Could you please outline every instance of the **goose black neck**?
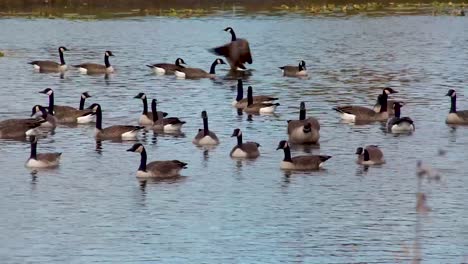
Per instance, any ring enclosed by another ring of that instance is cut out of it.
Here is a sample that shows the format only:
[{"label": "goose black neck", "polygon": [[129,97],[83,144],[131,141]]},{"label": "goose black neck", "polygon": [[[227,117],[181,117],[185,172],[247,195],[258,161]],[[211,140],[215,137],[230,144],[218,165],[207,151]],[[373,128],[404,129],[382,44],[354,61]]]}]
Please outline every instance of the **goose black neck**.
[{"label": "goose black neck", "polygon": [[143,110],[142,114],[145,115],[149,114],[148,113],[148,109],[147,98],[143,98],[145,99],[142,99],[143,103]]},{"label": "goose black neck", "polygon": [[217,61],[214,61],[211,66],[210,68],[210,72],[208,73],[212,74],[215,74],[215,70],[217,63]]},{"label": "goose black neck", "polygon": [[62,51],[63,50],[59,50],[60,63],[61,65],[65,65],[64,55]]},{"label": "goose black neck", "polygon": [[364,159],[364,161],[369,161],[370,160],[370,156],[368,151],[366,150],[364,150],[364,155],[363,153]]},{"label": "goose black neck", "polygon": [[399,106],[395,106],[394,109],[394,115],[396,118],[400,118],[401,112],[400,108],[402,107]]},{"label": "goose black neck", "polygon": [[208,119],[209,118],[205,117],[203,118],[203,122],[204,130],[203,128],[204,134],[204,136],[208,136],[209,134]]},{"label": "goose black neck", "polygon": [[247,97],[248,105],[249,106],[253,104],[253,94],[252,89],[248,89],[248,93]]},{"label": "goose black neck", "polygon": [[288,145],[287,147],[283,148],[284,152],[284,157],[283,161],[292,162],[290,148]]},{"label": "goose black neck", "polygon": [[[157,122],[159,117],[158,118],[157,110],[157,106],[156,102],[152,101],[151,107],[153,116],[153,120],[152,120],[154,123]],[[146,103],[146,98],[144,101],[146,105]],[[145,105],[145,110],[146,108],[146,107]]]},{"label": "goose black neck", "polygon": [[144,148],[141,153],[141,157],[140,164],[138,170],[141,171],[146,171],[146,167],[147,157],[146,151]]},{"label": "goose black neck", "polygon": [[31,149],[30,158],[33,159],[37,159],[37,143],[36,141],[32,141],[31,144]]},{"label": "goose black neck", "polygon": [[109,56],[107,55],[105,55],[104,59],[106,68],[109,68],[111,65],[109,61]]},{"label": "goose black neck", "polygon": [[49,95],[49,104],[48,108],[49,114],[53,115],[54,111],[53,113],[54,109],[54,93],[53,93]]},{"label": "goose black neck", "polygon": [[381,103],[380,113],[388,112],[387,111],[387,103],[388,95],[384,92],[381,97],[381,100],[380,105]]},{"label": "goose black neck", "polygon": [[86,98],[85,98],[82,96],[80,100],[79,109],[80,110],[84,110],[84,106]]},{"label": "goose black neck", "polygon": [[102,111],[100,107],[98,107],[96,111],[96,129],[101,130],[102,128]]},{"label": "goose black neck", "polygon": [[237,90],[237,94],[236,101],[241,101],[243,98],[243,84],[241,80],[238,81]]},{"label": "goose black neck", "polygon": [[238,135],[237,138],[237,145],[240,146],[244,143],[243,142],[242,135]]},{"label": "goose black neck", "polygon": [[306,110],[304,109],[300,109],[299,118],[299,120],[305,120],[306,118]]},{"label": "goose black neck", "polygon": [[456,95],[455,95],[451,97],[451,104],[450,113],[456,113]]},{"label": "goose black neck", "polygon": [[234,30],[231,29],[230,34],[231,32],[232,39],[231,37],[231,41],[236,41],[237,37],[236,39],[236,35],[234,31]]}]

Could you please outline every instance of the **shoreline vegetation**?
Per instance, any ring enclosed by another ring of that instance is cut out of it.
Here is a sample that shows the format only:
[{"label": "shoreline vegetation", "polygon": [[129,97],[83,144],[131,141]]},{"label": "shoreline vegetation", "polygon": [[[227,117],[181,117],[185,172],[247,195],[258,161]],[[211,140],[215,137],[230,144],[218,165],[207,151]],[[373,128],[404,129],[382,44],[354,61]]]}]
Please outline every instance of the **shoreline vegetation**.
[{"label": "shoreline vegetation", "polygon": [[48,18],[79,19],[104,19],[149,16],[156,16],[186,18],[207,16],[240,15],[258,14],[263,15],[276,15],[297,14],[307,16],[343,16],[364,15],[373,16],[396,15],[445,15],[464,16],[468,3],[460,2],[430,2],[378,1],[379,2],[356,1],[350,2],[337,0],[333,3],[314,0],[275,0],[255,1],[247,0],[227,1],[205,0],[175,0],[171,1],[155,0],[0,0],[0,17]]}]

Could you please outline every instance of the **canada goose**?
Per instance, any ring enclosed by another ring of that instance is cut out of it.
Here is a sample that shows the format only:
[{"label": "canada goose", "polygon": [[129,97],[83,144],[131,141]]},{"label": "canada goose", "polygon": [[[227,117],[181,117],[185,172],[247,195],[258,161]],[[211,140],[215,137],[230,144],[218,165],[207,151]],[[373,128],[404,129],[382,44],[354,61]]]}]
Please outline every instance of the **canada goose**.
[{"label": "canada goose", "polygon": [[121,125],[115,125],[104,128],[102,128],[102,113],[101,106],[97,102],[88,107],[88,109],[92,109],[96,116],[96,124],[95,137],[98,139],[116,139],[129,140],[133,140],[137,138],[138,131],[145,128],[141,126]]},{"label": "canada goose", "polygon": [[346,106],[339,106],[332,109],[340,113],[342,119],[345,120],[354,122],[361,121],[385,121],[388,119],[387,104],[388,95],[396,93],[398,92],[390,88],[384,88],[382,94],[381,107],[380,112],[376,113],[373,109],[361,106],[354,106],[350,105]]},{"label": "canada goose", "polygon": [[38,141],[36,136],[31,136],[30,139],[31,147],[31,151],[29,159],[26,162],[26,167],[35,168],[44,168],[57,167],[59,164],[62,153],[42,153],[38,154],[37,151],[37,141]]},{"label": "canada goose", "polygon": [[42,91],[38,92],[40,93],[48,95],[49,99],[49,110],[48,108],[49,113],[55,116],[58,122],[63,123],[78,123],[82,124],[86,123],[90,123],[94,121],[94,115],[92,111],[87,109],[83,109],[86,98],[92,97],[86,92],[81,94],[80,103],[79,109],[69,106],[54,105],[54,92],[51,88],[47,88]]},{"label": "canada goose", "polygon": [[45,121],[46,122],[42,122],[40,126],[45,128],[49,128],[54,129],[57,125],[57,119],[54,115],[50,114],[48,110],[44,107],[40,105],[36,105],[32,107],[32,110],[31,117],[38,117],[40,114]]},{"label": "canada goose", "polygon": [[180,131],[182,126],[182,125],[186,123],[185,121],[181,121],[179,118],[175,117],[169,117],[167,118],[159,117],[159,115],[153,113],[157,112],[156,107],[157,109],[157,103],[156,99],[153,99],[151,104],[153,116],[153,130],[159,131],[172,132]]},{"label": "canada goose", "polygon": [[306,119],[306,112],[305,103],[301,101],[300,106],[299,120],[288,120],[288,127],[287,132],[289,136],[289,142],[293,143],[302,144],[308,143],[313,144],[317,143],[320,137],[319,131],[320,129],[320,125],[317,119],[310,117]]},{"label": "canada goose", "polygon": [[[235,100],[232,103],[233,106],[241,109],[247,107],[248,102],[247,98],[243,98],[243,83],[242,79],[238,79],[237,92],[237,96]],[[263,95],[256,95],[258,96],[253,96],[253,102],[256,103],[271,103],[276,100],[278,100],[279,99],[274,97]]]},{"label": "canada goose", "polygon": [[105,65],[93,63],[85,63],[81,64],[75,65],[72,66],[78,68],[81,73],[86,74],[107,74],[115,72],[109,61],[109,56],[114,56],[112,52],[110,51],[105,51],[104,60]]},{"label": "canada goose", "polygon": [[226,64],[223,60],[218,58],[212,64],[209,73],[199,68],[182,68],[175,70],[175,76],[179,78],[189,78],[193,79],[206,78],[215,78],[215,71],[216,65],[221,64]]},{"label": "canada goose", "polygon": [[[139,93],[133,98],[140,99],[141,99],[143,103],[143,111],[139,119],[139,124],[142,125],[153,125],[153,114],[152,112],[148,112],[148,108],[147,97],[145,93]],[[162,118],[168,115],[168,113],[166,112],[158,111],[158,118]]]},{"label": "canada goose", "polygon": [[298,65],[298,66],[287,65],[285,66],[279,67],[282,71],[284,76],[293,77],[304,77],[308,75],[305,61],[301,60]]},{"label": "canada goose", "polygon": [[[374,112],[379,113],[381,108],[382,94],[379,94],[375,104],[373,108]],[[389,116],[393,116],[394,114],[394,112],[393,107],[391,107],[389,108],[388,106],[393,106],[393,104],[397,101],[391,100],[387,100],[387,107],[387,111]]]},{"label": "canada goose", "polygon": [[446,122],[447,124],[451,124],[468,125],[468,110],[457,111],[456,104],[456,94],[455,90],[451,89],[450,89],[446,95],[451,97],[451,106],[450,111],[447,117]]},{"label": "canada goose", "polygon": [[414,131],[415,127],[412,119],[408,117],[400,117],[400,110],[403,105],[401,102],[394,102],[393,105],[394,113],[394,117],[388,119],[387,124],[387,130],[390,132],[397,133]]},{"label": "canada goose", "polygon": [[132,152],[138,152],[141,156],[140,165],[136,174],[137,178],[164,178],[180,176],[180,170],[185,169],[187,164],[178,160],[154,161],[147,163],[147,154],[145,149],[143,145],[139,143],[135,143],[130,149],[127,149],[127,151]]},{"label": "canada goose", "polygon": [[219,140],[215,133],[209,130],[208,125],[208,118],[207,113],[206,111],[202,111],[201,116],[203,120],[203,129],[199,129],[199,131],[193,140],[193,144],[198,145],[215,145],[219,144]]},{"label": "canada goose", "polygon": [[231,42],[219,47],[214,48],[210,50],[212,52],[217,55],[226,57],[230,66],[232,70],[246,70],[244,63],[252,64],[253,61],[248,41],[245,39],[238,39],[234,31],[231,27],[228,27],[223,30],[231,34]]},{"label": "canada goose", "polygon": [[0,122],[0,138],[6,139],[7,138],[11,139],[16,138],[23,138],[26,136],[30,136],[35,135],[39,132],[35,129],[47,120],[40,118],[38,119],[34,118],[28,118],[26,119],[12,119],[4,120]]},{"label": "canada goose", "polygon": [[179,58],[177,58],[175,62],[175,64],[165,63],[159,63],[151,65],[147,65],[147,67],[151,68],[155,73],[160,74],[174,74],[175,70],[178,70],[185,67],[184,65],[186,64],[183,59]]},{"label": "canada goose", "polygon": [[256,158],[261,155],[258,149],[261,145],[255,142],[247,142],[243,143],[242,138],[242,133],[240,129],[236,128],[233,132],[232,136],[230,137],[237,137],[237,145],[233,147],[233,148],[230,153],[230,156],[236,158]]},{"label": "canada goose", "polygon": [[281,104],[277,103],[265,103],[261,102],[257,103],[254,103],[253,96],[253,89],[250,85],[248,88],[247,102],[247,107],[243,108],[244,112],[251,114],[255,114],[262,113],[269,114],[273,113],[277,109],[275,108]]},{"label": "canada goose", "polygon": [[289,144],[285,139],[278,144],[277,150],[282,149],[284,150],[284,158],[280,165],[280,168],[286,170],[317,170],[321,168],[324,162],[331,158],[333,156],[319,155],[305,155],[301,156],[291,157],[291,154]]},{"label": "canada goose", "polygon": [[364,148],[360,147],[358,147],[355,154],[359,155],[358,156],[357,162],[358,164],[367,165],[378,165],[386,163],[383,157],[383,154],[379,147],[374,145],[369,145]]},{"label": "canada goose", "polygon": [[49,60],[41,61],[34,61],[28,63],[32,65],[33,65],[34,69],[39,71],[40,72],[62,72],[67,70],[67,66],[65,62],[63,52],[69,50],[65,47],[62,46],[58,48],[58,50],[60,58],[60,64],[54,61],[47,61]]}]

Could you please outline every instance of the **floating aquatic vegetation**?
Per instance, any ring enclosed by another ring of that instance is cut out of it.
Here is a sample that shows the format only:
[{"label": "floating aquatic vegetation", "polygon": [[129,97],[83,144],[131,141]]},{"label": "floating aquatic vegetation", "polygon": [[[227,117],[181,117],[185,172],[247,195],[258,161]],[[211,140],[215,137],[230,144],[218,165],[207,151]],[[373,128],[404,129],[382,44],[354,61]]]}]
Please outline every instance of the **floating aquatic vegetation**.
[{"label": "floating aquatic vegetation", "polygon": [[4,53],[0,51],[0,57],[4,57]]}]

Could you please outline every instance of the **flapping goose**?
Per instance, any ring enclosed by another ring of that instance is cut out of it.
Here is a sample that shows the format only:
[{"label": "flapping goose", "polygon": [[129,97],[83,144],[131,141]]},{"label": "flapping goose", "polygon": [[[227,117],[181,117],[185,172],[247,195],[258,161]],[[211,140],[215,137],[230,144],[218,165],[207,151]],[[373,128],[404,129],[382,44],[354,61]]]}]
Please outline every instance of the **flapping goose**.
[{"label": "flapping goose", "polygon": [[387,130],[390,132],[397,133],[401,133],[410,132],[415,130],[415,127],[412,119],[408,117],[400,117],[400,110],[403,105],[401,102],[394,102],[393,105],[394,113],[394,117],[388,119],[387,124]]},{"label": "flapping goose", "polygon": [[95,137],[98,139],[113,139],[132,140],[137,139],[138,131],[145,128],[141,126],[123,125],[115,125],[104,128],[102,128],[102,112],[101,107],[98,103],[94,103],[87,109],[92,109],[96,116],[96,122]]},{"label": "flapping goose", "polygon": [[[139,119],[139,124],[142,125],[153,125],[153,112],[148,112],[148,108],[147,97],[145,93],[139,93],[133,98],[140,99],[141,99],[143,103],[143,111]],[[166,112],[158,111],[158,118],[162,118],[168,115],[168,113]]]},{"label": "flapping goose", "polygon": [[446,122],[448,124],[468,125],[468,110],[457,111],[456,102],[457,102],[455,90],[451,89],[450,89],[446,95],[451,97],[451,106],[450,111],[447,117]]},{"label": "flapping goose", "polygon": [[238,39],[234,31],[231,27],[228,27],[223,30],[230,33],[232,38],[231,37],[231,42],[219,47],[214,48],[210,50],[212,52],[217,55],[226,57],[227,60],[232,70],[246,70],[245,64],[246,62],[250,64],[253,62],[251,53],[248,41],[245,39]]},{"label": "flapping goose", "polygon": [[186,123],[185,121],[181,121],[179,118],[175,117],[166,117],[168,118],[159,117],[159,115],[155,114],[153,114],[157,112],[157,103],[156,99],[153,99],[151,104],[153,116],[153,130],[157,131],[172,132],[176,132],[181,130],[182,125]]},{"label": "flapping goose", "polygon": [[[247,98],[243,98],[243,83],[242,79],[238,79],[237,90],[237,94],[236,98],[232,103],[233,106],[240,109],[247,107],[248,102]],[[276,100],[278,100],[278,98],[270,96],[262,95],[255,95],[257,96],[253,96],[253,102],[256,103],[272,103]]]},{"label": "flapping goose", "polygon": [[[377,113],[379,113],[381,108],[382,96],[382,94],[379,94],[376,103],[373,108],[373,110]],[[394,115],[394,111],[393,107],[388,107],[389,106],[393,106],[394,102],[397,102],[393,100],[387,100],[387,113],[388,111],[389,116],[393,116]]]},{"label": "flapping goose", "polygon": [[48,95],[49,99],[49,113],[52,113],[57,119],[58,123],[79,123],[83,124],[86,123],[90,123],[94,121],[94,115],[92,111],[88,109],[83,109],[86,98],[92,97],[86,92],[81,94],[80,103],[79,109],[69,106],[55,105],[54,100],[54,92],[51,88],[47,88],[39,92],[40,93]]},{"label": "flapping goose", "polygon": [[126,151],[133,152],[138,152],[141,156],[140,165],[136,174],[137,178],[164,178],[180,176],[180,171],[186,168],[187,163],[182,162],[178,160],[154,161],[147,163],[147,154],[145,149],[143,145],[139,143],[136,143],[129,149]]},{"label": "flapping goose", "polygon": [[182,68],[175,70],[175,76],[179,78],[195,79],[204,78],[214,78],[216,77],[215,72],[216,65],[221,64],[225,64],[225,62],[221,59],[216,59],[212,64],[209,73],[202,69],[198,68]]},{"label": "flapping goose", "polygon": [[33,61],[28,63],[32,65],[33,65],[34,69],[39,71],[40,72],[62,72],[67,70],[67,66],[64,59],[64,55],[63,52],[69,50],[65,47],[62,46],[58,48],[58,50],[60,58],[60,63],[53,61],[46,60],[42,61]]},{"label": "flapping goose", "polygon": [[308,75],[305,61],[301,60],[298,65],[298,66],[287,65],[285,66],[279,67],[282,71],[284,76],[293,77],[304,77]]},{"label": "flapping goose", "polygon": [[105,51],[104,60],[105,65],[93,63],[85,63],[76,65],[72,65],[77,68],[78,68],[81,73],[86,74],[109,74],[114,72],[114,70],[109,61],[109,56],[114,56],[112,52],[110,51]]},{"label": "flapping goose", "polygon": [[278,144],[277,150],[282,149],[284,150],[284,158],[280,165],[280,168],[286,170],[317,170],[321,168],[324,162],[331,158],[333,156],[319,155],[305,155],[301,156],[291,157],[291,154],[289,144],[285,139]]},{"label": "flapping goose", "polygon": [[28,118],[26,119],[12,119],[4,120],[0,122],[0,138],[5,139],[23,139],[27,136],[30,136],[38,134],[38,131],[35,129],[47,120],[40,118],[39,119],[33,118]]},{"label": "flapping goose", "polygon": [[198,133],[197,134],[193,140],[193,144],[202,146],[203,145],[215,145],[219,144],[219,140],[215,133],[209,130],[208,123],[208,118],[207,113],[206,111],[202,111],[201,116],[203,120],[203,129],[199,129]]},{"label": "flapping goose", "polygon": [[168,63],[160,63],[149,65],[146,66],[150,68],[157,74],[174,74],[175,70],[180,70],[180,69],[185,67],[184,65],[186,64],[183,59],[179,58],[177,58],[174,64]]},{"label": "flapping goose", "polygon": [[57,167],[59,164],[62,153],[37,153],[37,138],[36,136],[32,136],[30,137],[31,149],[30,157],[26,162],[26,167],[35,168],[44,168]]},{"label": "flapping goose", "polygon": [[250,114],[260,114],[264,113],[265,114],[269,114],[273,113],[280,104],[278,103],[265,103],[261,102],[255,103],[253,99],[253,89],[250,85],[248,88],[247,103],[247,107],[243,108],[243,111]]},{"label": "flapping goose", "polygon": [[342,119],[353,122],[364,121],[385,121],[388,119],[387,104],[388,95],[396,93],[398,92],[390,88],[385,88],[382,93],[382,97],[381,106],[380,112],[376,113],[373,109],[361,106],[355,106],[351,105],[345,106],[339,106],[333,109],[338,112],[339,112]]},{"label": "flapping goose", "polygon": [[259,150],[260,144],[259,144],[255,142],[247,142],[243,143],[241,130],[237,127],[233,132],[232,137],[237,137],[237,145],[233,147],[233,148],[230,153],[230,156],[236,158],[256,158],[261,155],[260,154]]},{"label": "flapping goose", "polygon": [[356,162],[359,164],[366,165],[378,165],[386,163],[383,157],[383,154],[379,147],[374,145],[369,145],[364,148],[360,147],[357,148],[356,153],[358,157]]},{"label": "flapping goose", "polygon": [[39,118],[37,117],[41,117],[46,121],[41,123],[40,127],[51,129],[57,128],[56,127],[58,122],[56,117],[52,114],[50,114],[48,110],[44,107],[40,105],[36,105],[32,107],[31,116],[32,117]]},{"label": "flapping goose", "polygon": [[312,117],[306,118],[306,112],[305,103],[301,101],[300,106],[299,120],[288,120],[288,127],[287,131],[289,136],[289,142],[299,144],[313,144],[317,143],[320,137],[320,132],[319,134],[320,126],[318,120]]}]

